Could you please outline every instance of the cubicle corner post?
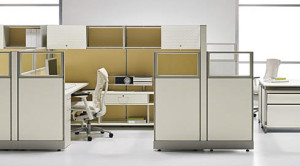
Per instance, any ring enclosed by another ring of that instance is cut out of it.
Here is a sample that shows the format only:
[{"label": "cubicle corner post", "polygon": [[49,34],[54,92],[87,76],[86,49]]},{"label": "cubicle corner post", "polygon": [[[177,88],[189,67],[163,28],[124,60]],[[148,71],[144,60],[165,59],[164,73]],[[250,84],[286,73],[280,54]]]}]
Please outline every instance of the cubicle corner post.
[{"label": "cubicle corner post", "polygon": [[201,129],[201,141],[207,141],[207,110],[207,82],[208,74],[207,67],[208,63],[207,54],[207,26],[205,25],[201,25],[200,28],[200,42],[201,62],[201,71],[200,69],[201,75],[201,79],[200,84],[201,88],[200,93],[201,91],[201,100],[200,105],[201,103],[200,109],[201,107],[200,115],[200,119],[201,119],[200,123]]}]

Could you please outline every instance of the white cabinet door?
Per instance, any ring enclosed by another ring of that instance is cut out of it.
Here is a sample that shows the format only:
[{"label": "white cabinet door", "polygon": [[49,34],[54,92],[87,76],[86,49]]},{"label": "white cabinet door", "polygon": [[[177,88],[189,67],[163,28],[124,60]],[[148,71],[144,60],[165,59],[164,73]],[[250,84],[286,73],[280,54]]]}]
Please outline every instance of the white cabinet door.
[{"label": "white cabinet door", "polygon": [[161,29],[161,37],[162,49],[200,49],[200,26],[196,25],[192,26],[162,26]]},{"label": "white cabinet door", "polygon": [[10,117],[11,109],[11,96],[10,89],[11,91],[10,84],[10,78],[0,78],[0,108],[1,106],[0,111],[1,118],[0,125],[0,140],[10,140],[11,132],[11,115]]},{"label": "white cabinet door", "polygon": [[4,47],[4,26],[2,25],[0,25],[0,49],[3,49]]},{"label": "white cabinet door", "polygon": [[199,140],[200,138],[200,87],[199,89],[200,83],[198,78],[191,79],[173,78],[157,78],[155,82],[155,134],[155,140]]},{"label": "white cabinet door", "polygon": [[228,79],[222,78],[209,78],[208,83],[208,140],[210,141],[243,140],[252,140],[252,119],[253,115],[252,108],[252,78],[232,78]]},{"label": "white cabinet door", "polygon": [[48,78],[19,78],[19,112],[18,110],[19,118],[19,140],[63,140],[63,123],[64,121],[63,116],[64,112],[63,103],[63,79],[61,78],[53,79],[55,78],[46,79]]},{"label": "white cabinet door", "polygon": [[60,25],[58,26],[47,26],[47,48],[50,49],[86,49],[87,45],[86,32],[86,26],[82,25]]}]

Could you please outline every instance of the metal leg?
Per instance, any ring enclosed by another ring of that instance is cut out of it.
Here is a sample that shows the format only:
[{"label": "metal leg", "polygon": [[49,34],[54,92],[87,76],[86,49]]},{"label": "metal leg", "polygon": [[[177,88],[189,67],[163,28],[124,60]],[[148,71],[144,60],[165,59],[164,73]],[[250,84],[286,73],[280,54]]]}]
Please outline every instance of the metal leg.
[{"label": "metal leg", "polygon": [[150,123],[150,114],[149,105],[147,105],[147,123]]}]

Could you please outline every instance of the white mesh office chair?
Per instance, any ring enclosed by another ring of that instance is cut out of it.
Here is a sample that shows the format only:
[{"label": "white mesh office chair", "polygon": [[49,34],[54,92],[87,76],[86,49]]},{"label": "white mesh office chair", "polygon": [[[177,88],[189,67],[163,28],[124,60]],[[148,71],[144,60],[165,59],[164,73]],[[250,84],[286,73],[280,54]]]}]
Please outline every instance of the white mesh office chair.
[{"label": "white mesh office chair", "polygon": [[[71,96],[78,98],[82,100],[78,102],[72,102],[72,115],[74,120],[76,121],[80,121],[82,124],[82,126],[72,131],[73,132],[77,135],[81,132],[85,132],[87,133],[88,141],[92,141],[92,136],[91,138],[90,133],[93,131],[100,131],[101,134],[108,133],[109,133],[109,137],[112,138],[113,134],[109,131],[103,130],[102,128],[98,127],[92,127],[90,121],[96,118],[98,118],[106,114],[105,98],[108,88],[108,74],[104,67],[102,68],[97,71],[97,84],[94,92],[92,95],[92,101],[87,101],[87,97],[89,96],[89,93],[76,93]],[[103,88],[105,84],[105,88],[103,93]]]}]

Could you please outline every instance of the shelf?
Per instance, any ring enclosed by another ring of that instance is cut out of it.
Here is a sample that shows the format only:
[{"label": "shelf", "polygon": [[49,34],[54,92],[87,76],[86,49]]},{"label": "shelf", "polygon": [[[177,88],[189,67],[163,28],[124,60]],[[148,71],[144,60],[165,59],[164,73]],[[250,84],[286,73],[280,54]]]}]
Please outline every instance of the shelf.
[{"label": "shelf", "polygon": [[[92,126],[115,126],[113,127],[120,126],[136,126],[149,127],[153,127],[154,125],[154,123],[153,122],[149,123],[138,123],[134,124],[125,122],[120,122],[110,121],[106,121],[108,122],[96,123],[91,123]],[[81,124],[77,123],[72,123],[72,126],[81,126]]]},{"label": "shelf", "polygon": [[140,106],[146,105],[144,106],[150,105],[154,105],[154,103],[144,103],[130,104],[124,104],[126,103],[122,104],[124,103],[116,104],[112,104],[106,103],[106,106],[117,105],[134,105],[132,106],[137,105],[142,105]]},{"label": "shelf", "polygon": [[123,27],[88,27],[88,47],[97,47],[95,48],[107,47],[111,48],[118,47],[123,47]]},{"label": "shelf", "polygon": [[129,48],[142,48],[140,47],[149,48],[160,48],[161,46],[161,27],[126,27],[126,37],[127,35],[126,42],[126,47]]}]

